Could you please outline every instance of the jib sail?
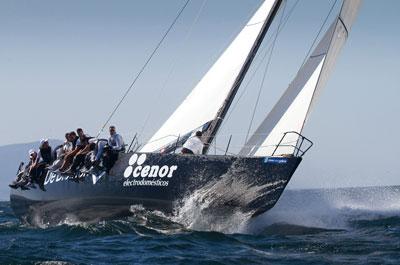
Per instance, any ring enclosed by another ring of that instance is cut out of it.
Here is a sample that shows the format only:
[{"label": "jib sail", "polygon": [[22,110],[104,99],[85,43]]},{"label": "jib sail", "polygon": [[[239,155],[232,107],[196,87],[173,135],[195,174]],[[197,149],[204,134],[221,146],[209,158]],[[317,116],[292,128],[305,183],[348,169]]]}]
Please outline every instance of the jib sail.
[{"label": "jib sail", "polygon": [[[324,85],[340,51],[348,36],[349,31],[355,18],[362,0],[344,0],[340,13],[328,30],[304,65],[300,69],[293,81],[276,104],[245,145],[240,152],[241,155],[260,156],[267,156],[272,154],[285,132],[293,131],[301,133],[310,111],[311,106],[315,100],[316,96]],[[293,154],[299,136],[295,134],[289,134],[284,140],[283,146],[278,149],[275,155],[286,154]]]}]

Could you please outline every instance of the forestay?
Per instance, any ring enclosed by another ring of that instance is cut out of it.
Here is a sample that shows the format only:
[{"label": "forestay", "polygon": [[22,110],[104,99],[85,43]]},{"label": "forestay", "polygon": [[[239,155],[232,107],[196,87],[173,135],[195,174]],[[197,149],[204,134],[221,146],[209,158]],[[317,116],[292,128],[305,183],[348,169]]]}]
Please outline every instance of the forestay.
[{"label": "forestay", "polygon": [[140,152],[156,152],[172,142],[176,141],[178,136],[186,135],[192,131],[205,125],[215,119],[218,112],[226,99],[252,48],[263,27],[264,22],[269,18],[277,0],[266,0],[257,11],[239,34],[211,68],[171,116],[143,147]]},{"label": "forestay", "polygon": [[[340,13],[328,30],[304,65],[301,68],[293,81],[273,108],[240,152],[240,155],[267,156],[272,154],[285,132],[293,131],[301,133],[309,113],[312,104],[321,88],[325,85],[327,78],[346,39],[362,0],[344,0]],[[284,141],[274,155],[293,154],[298,140],[298,135],[292,134],[285,137]]]}]

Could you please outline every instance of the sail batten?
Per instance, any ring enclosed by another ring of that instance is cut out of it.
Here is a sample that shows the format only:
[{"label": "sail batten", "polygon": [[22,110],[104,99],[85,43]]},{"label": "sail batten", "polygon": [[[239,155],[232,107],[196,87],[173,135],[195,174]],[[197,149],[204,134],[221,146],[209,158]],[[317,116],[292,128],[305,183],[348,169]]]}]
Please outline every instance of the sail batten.
[{"label": "sail batten", "polygon": [[[300,69],[295,78],[284,93],[277,103],[242,149],[239,155],[264,156],[272,155],[273,151],[285,132],[292,131],[301,133],[308,117],[311,109],[320,91],[325,84],[340,51],[345,42],[362,0],[344,0],[340,13],[328,30],[304,65]],[[293,134],[286,138],[287,144],[279,148],[277,155],[288,154],[293,154],[298,139],[297,135]]]}]

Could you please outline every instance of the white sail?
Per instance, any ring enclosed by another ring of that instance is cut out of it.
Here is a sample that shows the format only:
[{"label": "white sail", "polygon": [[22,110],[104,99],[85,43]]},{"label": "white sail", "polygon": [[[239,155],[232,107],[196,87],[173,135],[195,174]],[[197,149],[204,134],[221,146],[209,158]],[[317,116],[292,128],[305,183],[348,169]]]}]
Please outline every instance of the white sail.
[{"label": "white sail", "polygon": [[[323,58],[303,88],[290,106],[265,140],[253,155],[260,156],[271,155],[275,149],[276,145],[281,139],[284,133],[290,131],[301,132],[304,120],[306,116],[320,75],[325,58],[323,55]],[[299,136],[295,134],[288,134],[285,138],[282,146],[278,149],[276,155],[283,154],[292,154],[296,145]]]},{"label": "white sail", "polygon": [[[299,71],[295,78],[283,95],[240,152],[241,155],[267,156],[272,155],[276,146],[282,138],[285,132],[293,131],[298,133],[302,132],[304,124],[308,116],[312,104],[316,95],[325,84],[330,71],[334,64],[337,56],[346,39],[359,7],[361,0],[345,0],[340,13],[307,61]],[[281,146],[274,155],[287,154],[293,154],[298,140],[298,135],[294,134],[288,134]]]},{"label": "white sail", "polygon": [[170,117],[152,137],[149,141],[140,151],[143,152],[154,152],[177,139],[178,136],[184,135],[196,129],[213,120],[224,102],[251,50],[265,22],[271,15],[273,9],[276,4],[277,0],[266,0],[260,7],[244,28],[225,51],[192,91]]}]

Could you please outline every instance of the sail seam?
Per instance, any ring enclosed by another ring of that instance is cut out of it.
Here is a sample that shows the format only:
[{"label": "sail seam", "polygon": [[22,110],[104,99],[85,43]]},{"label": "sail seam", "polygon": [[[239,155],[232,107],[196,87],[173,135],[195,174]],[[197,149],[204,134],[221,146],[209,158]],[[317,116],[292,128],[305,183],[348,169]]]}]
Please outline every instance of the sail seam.
[{"label": "sail seam", "polygon": [[[331,7],[328,13],[315,38],[311,46],[309,51],[308,51],[299,71],[301,71],[301,68],[306,64],[307,60],[308,59],[320,57],[320,56],[324,54],[311,55],[313,46],[314,48],[315,43],[322,31],[337,1],[338,0],[336,0]],[[254,148],[249,152],[248,151],[247,155],[254,155],[257,150],[258,149]],[[299,134],[303,130],[305,122],[305,120],[304,120],[300,129]],[[262,142],[261,143],[255,144],[253,146],[258,148],[261,146]],[[308,115],[310,108],[311,107],[308,107],[306,112],[306,116]],[[333,32],[330,38],[330,42],[332,39],[334,34]],[[320,76],[319,76],[316,85],[316,87],[319,82]],[[312,99],[314,97],[315,91],[314,91],[312,95]],[[325,61],[321,68],[321,72],[325,63]],[[330,52],[328,48],[327,53]]]},{"label": "sail seam", "polygon": [[324,56],[328,53],[326,52],[323,53],[315,55],[312,55],[308,58],[315,58],[319,57]]},{"label": "sail seam", "polygon": [[248,27],[258,25],[265,22],[267,20],[261,20],[263,21],[253,23],[251,24],[247,24],[246,27]]},{"label": "sail seam", "polygon": [[[306,56],[305,61],[302,65],[300,70],[295,79],[294,87],[304,87],[298,92],[294,91],[290,92],[291,85],[286,91],[272,111],[268,114],[267,118],[263,121],[258,130],[266,130],[267,137],[261,145],[274,143],[281,132],[285,132],[290,126],[295,128],[295,131],[301,133],[310,111],[317,92],[317,88],[323,85],[326,80],[326,75],[330,69],[339,51],[342,47],[348,35],[344,33],[345,26],[343,21],[349,21],[349,27],[356,12],[348,14],[348,9],[357,8],[357,2],[351,7],[352,0],[346,0],[342,5],[340,14],[336,16],[330,28],[314,50],[314,53],[310,55],[314,42],[311,46],[310,51]],[[255,136],[253,141],[249,141],[251,146],[253,146],[252,150],[248,151],[248,147],[243,148],[239,153],[246,155],[256,155],[253,152],[255,146],[254,142],[259,141]],[[294,106],[291,110],[292,112],[292,119],[286,117],[285,125],[278,126],[280,121],[286,113],[288,109],[286,104],[290,104],[289,107]],[[298,109],[302,118],[304,114],[304,120],[293,121]],[[315,70],[310,78],[304,80],[304,76],[308,74],[311,68]],[[306,100],[309,104],[299,107],[302,100]],[[330,14],[328,15],[320,29],[321,32]],[[261,152],[257,152],[257,156],[261,154],[266,155],[266,149]],[[297,94],[293,101],[290,101],[295,92]],[[313,67],[318,60],[319,66],[316,68]],[[299,93],[307,91],[298,98]],[[274,111],[276,106],[282,106]],[[330,13],[335,5],[334,3],[331,8]],[[298,78],[300,72],[303,77]],[[293,102],[298,99],[297,103]],[[316,40],[320,32],[318,32]],[[272,131],[276,129],[276,133]]]},{"label": "sail seam", "polygon": [[337,2],[337,0],[335,0],[330,9],[321,26],[314,40],[313,41],[312,45],[311,45],[309,50],[306,55],[301,66],[301,67],[305,64],[311,53],[316,42],[328,20]]},{"label": "sail seam", "polygon": [[[307,118],[309,115],[311,110],[311,106],[315,96],[317,88],[320,82],[322,74],[325,69],[325,65],[327,64],[328,57],[326,57],[321,68],[318,78],[313,91],[311,99],[310,104],[307,109],[306,115],[299,132],[300,133],[303,131]],[[336,23],[334,22],[336,24],[329,41],[329,46],[327,50],[326,54],[330,54],[329,53],[332,48],[332,42],[335,35],[337,29],[338,23],[340,20],[340,14],[337,16]]]}]

